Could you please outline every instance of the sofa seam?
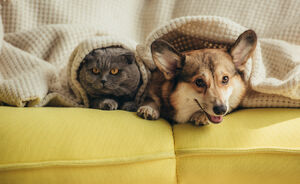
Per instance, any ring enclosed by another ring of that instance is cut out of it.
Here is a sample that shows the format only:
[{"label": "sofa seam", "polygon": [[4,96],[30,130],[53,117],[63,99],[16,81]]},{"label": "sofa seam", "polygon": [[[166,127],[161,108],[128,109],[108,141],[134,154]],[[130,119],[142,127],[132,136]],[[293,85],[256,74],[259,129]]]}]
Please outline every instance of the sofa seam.
[{"label": "sofa seam", "polygon": [[174,153],[165,153],[155,157],[142,158],[144,157],[137,157],[124,159],[120,159],[117,161],[112,161],[115,159],[110,159],[80,160],[64,160],[48,161],[32,162],[17,164],[0,164],[0,172],[3,171],[11,171],[15,170],[34,169],[40,168],[57,167],[64,167],[73,166],[78,167],[85,166],[89,167],[94,166],[105,166],[118,165],[131,164],[147,162],[155,161],[172,159],[176,159]]},{"label": "sofa seam", "polygon": [[246,148],[232,149],[185,149],[177,149],[175,152],[176,157],[198,156],[203,155],[237,155],[256,154],[300,154],[300,149],[286,149],[270,147],[271,148],[250,148],[244,149]]},{"label": "sofa seam", "polygon": [[178,159],[175,147],[175,136],[174,127],[175,126],[171,125],[172,126],[172,130],[173,144],[174,148],[173,151],[174,149],[175,161],[175,169],[176,183],[179,184],[178,168],[177,165],[178,167],[177,157]]}]

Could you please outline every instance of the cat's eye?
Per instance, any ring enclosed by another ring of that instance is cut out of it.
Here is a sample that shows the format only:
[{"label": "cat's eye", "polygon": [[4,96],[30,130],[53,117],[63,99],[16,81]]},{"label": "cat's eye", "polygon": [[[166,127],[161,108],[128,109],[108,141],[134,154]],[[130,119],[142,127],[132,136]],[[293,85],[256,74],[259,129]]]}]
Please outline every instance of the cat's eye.
[{"label": "cat's eye", "polygon": [[98,74],[100,73],[100,69],[95,67],[93,69],[92,67],[92,72],[97,75]]},{"label": "cat's eye", "polygon": [[229,77],[227,76],[223,76],[222,80],[222,84],[226,84],[225,85],[229,82]]},{"label": "cat's eye", "polygon": [[118,74],[119,70],[116,68],[112,68],[114,69],[111,69],[110,73],[113,75],[114,75]]},{"label": "cat's eye", "polygon": [[195,80],[195,85],[196,83],[197,87],[201,87],[202,88],[206,87],[206,84],[203,79],[199,78]]}]

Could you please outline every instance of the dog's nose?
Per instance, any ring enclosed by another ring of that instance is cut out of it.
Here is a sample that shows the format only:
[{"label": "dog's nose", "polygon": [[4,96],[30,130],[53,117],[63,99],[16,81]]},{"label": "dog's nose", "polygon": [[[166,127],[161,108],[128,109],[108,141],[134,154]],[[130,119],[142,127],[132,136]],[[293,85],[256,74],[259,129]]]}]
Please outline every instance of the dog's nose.
[{"label": "dog's nose", "polygon": [[228,108],[224,105],[219,105],[221,106],[214,106],[213,109],[214,113],[218,115],[222,115],[226,113],[227,109]]}]

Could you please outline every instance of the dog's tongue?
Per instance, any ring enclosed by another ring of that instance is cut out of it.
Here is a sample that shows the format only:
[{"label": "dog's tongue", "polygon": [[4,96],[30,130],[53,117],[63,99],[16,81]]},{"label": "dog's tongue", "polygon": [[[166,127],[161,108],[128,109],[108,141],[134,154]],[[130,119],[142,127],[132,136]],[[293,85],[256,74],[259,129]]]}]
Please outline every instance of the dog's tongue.
[{"label": "dog's tongue", "polygon": [[209,115],[210,118],[208,118],[212,121],[210,122],[216,123],[220,123],[223,119],[223,117],[221,116],[213,116]]}]

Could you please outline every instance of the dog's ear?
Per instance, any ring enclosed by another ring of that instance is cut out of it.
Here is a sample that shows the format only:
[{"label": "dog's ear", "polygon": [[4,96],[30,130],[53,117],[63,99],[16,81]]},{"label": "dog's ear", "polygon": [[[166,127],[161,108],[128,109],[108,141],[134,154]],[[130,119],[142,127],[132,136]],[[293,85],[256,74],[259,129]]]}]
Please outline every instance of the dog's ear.
[{"label": "dog's ear", "polygon": [[151,49],[152,57],[155,63],[158,68],[164,75],[167,80],[169,80],[175,77],[178,70],[179,70],[183,67],[185,59],[185,56],[180,53],[173,47],[167,42],[163,40],[155,40],[151,45]]},{"label": "dog's ear", "polygon": [[233,61],[237,69],[242,70],[240,71],[244,70],[245,65],[247,61],[252,54],[256,47],[257,42],[257,38],[256,33],[252,30],[248,30],[246,31],[240,35],[234,44],[230,51],[230,53],[233,59]]}]

